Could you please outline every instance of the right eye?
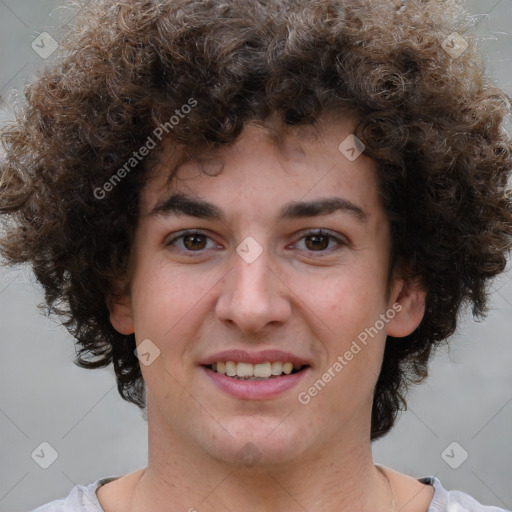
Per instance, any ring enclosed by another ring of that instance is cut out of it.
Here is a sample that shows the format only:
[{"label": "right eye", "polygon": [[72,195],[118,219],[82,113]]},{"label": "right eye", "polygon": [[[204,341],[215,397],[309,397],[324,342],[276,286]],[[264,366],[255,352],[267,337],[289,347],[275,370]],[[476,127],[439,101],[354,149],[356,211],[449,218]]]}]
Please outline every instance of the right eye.
[{"label": "right eye", "polygon": [[[220,247],[212,241],[207,235],[200,231],[194,230],[188,230],[178,233],[178,236],[173,237],[166,245],[169,246],[173,246],[179,251],[187,253],[197,253],[209,248]],[[208,240],[210,240],[212,245],[207,247]]]}]

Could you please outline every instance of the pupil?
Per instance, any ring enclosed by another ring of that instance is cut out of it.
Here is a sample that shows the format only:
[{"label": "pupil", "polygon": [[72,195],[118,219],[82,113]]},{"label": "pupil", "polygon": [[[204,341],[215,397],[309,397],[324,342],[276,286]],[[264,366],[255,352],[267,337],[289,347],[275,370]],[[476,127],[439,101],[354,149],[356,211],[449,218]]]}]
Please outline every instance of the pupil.
[{"label": "pupil", "polygon": [[[308,237],[308,241],[312,241],[313,243],[313,247],[309,247],[309,243],[305,243],[307,244],[309,249],[324,249],[328,247],[328,237],[324,235],[310,235],[312,236]],[[323,239],[323,244],[322,242]]]},{"label": "pupil", "polygon": [[[203,235],[193,234],[191,235],[187,235],[184,239],[184,243],[187,248],[188,249],[192,250],[193,249],[203,249],[204,247],[205,238]],[[189,241],[193,241],[192,242],[191,244],[186,243]]]}]

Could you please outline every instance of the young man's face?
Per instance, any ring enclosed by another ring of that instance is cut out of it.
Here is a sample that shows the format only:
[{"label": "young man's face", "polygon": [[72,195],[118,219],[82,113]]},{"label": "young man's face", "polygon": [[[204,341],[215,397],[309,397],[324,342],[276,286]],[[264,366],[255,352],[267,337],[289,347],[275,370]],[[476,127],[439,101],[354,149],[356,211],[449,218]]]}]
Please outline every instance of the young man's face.
[{"label": "young man's face", "polygon": [[[169,170],[163,163],[141,192],[141,217],[136,231],[130,297],[112,307],[112,324],[123,333],[134,332],[148,365],[141,364],[147,392],[149,426],[161,438],[179,440],[180,444],[227,462],[273,463],[319,457],[338,443],[369,443],[372,394],[380,370],[386,335],[403,336],[413,331],[423,315],[422,297],[396,278],[389,287],[390,225],[378,196],[376,162],[363,155],[351,161],[337,147],[352,133],[353,123],[346,120],[286,137],[279,145],[261,128],[250,125],[232,147],[221,149],[209,175],[202,173],[198,162],[189,161],[178,170],[178,180],[168,181]],[[194,207],[171,196],[178,194],[205,205]],[[289,374],[288,362],[301,370]],[[247,379],[239,376],[255,374],[262,377]],[[222,173],[212,176],[222,163]],[[268,376],[273,371],[280,376]]]}]

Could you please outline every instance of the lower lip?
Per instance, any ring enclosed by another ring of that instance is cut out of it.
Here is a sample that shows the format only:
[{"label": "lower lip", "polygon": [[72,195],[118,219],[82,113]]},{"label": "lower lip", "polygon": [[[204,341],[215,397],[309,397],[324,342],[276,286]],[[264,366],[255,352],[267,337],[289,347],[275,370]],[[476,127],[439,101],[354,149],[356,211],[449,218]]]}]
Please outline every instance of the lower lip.
[{"label": "lower lip", "polygon": [[276,397],[293,388],[302,380],[309,371],[310,366],[296,373],[275,377],[268,380],[241,380],[232,378],[214,371],[206,367],[202,367],[206,374],[221,390],[230,395],[237,398],[247,400],[262,400]]}]

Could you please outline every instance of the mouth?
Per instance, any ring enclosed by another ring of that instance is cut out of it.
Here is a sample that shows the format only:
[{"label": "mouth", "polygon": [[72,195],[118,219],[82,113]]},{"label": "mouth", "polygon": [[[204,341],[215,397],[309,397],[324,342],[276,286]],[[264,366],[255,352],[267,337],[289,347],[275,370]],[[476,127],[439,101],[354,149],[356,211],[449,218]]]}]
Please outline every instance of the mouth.
[{"label": "mouth", "polygon": [[230,352],[225,354],[220,354],[201,365],[206,377],[223,393],[240,400],[255,400],[264,401],[279,398],[298,386],[300,382],[304,381],[312,370],[311,366],[305,361],[284,353],[268,352],[266,356],[262,353],[257,355],[244,352]]},{"label": "mouth", "polygon": [[264,362],[255,364],[246,362],[224,361],[220,361],[204,366],[215,373],[229,377],[235,380],[248,381],[266,381],[289,375],[293,375],[302,371],[308,367],[308,365],[301,365],[286,361],[282,362],[280,361]]},{"label": "mouth", "polygon": [[255,352],[237,349],[220,352],[211,355],[199,363],[204,375],[223,393],[240,400],[268,400],[278,398],[285,395],[307,379],[312,370],[312,362],[295,354],[276,349],[269,348]]}]

